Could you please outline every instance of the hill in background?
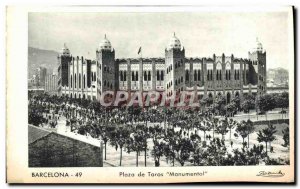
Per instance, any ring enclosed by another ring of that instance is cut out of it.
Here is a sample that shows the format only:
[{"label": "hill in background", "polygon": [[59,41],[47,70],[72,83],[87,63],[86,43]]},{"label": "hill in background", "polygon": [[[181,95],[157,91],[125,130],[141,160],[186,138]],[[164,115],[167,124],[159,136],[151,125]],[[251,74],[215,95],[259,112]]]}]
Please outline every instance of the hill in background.
[{"label": "hill in background", "polygon": [[58,52],[51,50],[46,50],[30,47],[28,47],[28,78],[30,78],[35,74],[35,70],[39,67],[41,66],[47,68],[47,73],[52,73],[53,71],[57,72],[57,60]]}]

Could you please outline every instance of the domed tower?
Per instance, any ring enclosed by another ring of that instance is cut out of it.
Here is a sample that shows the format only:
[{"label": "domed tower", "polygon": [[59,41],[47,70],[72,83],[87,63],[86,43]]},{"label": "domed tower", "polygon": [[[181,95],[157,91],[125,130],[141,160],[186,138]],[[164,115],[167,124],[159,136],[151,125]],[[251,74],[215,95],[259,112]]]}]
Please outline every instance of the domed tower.
[{"label": "domed tower", "polygon": [[118,79],[117,77],[118,69],[115,60],[115,51],[112,47],[111,43],[110,42],[107,38],[105,33],[104,39],[100,42],[98,49],[96,50],[97,68],[97,94],[99,100],[100,95],[105,91],[114,91],[118,88],[117,83]]},{"label": "domed tower", "polygon": [[257,93],[258,95],[266,93],[266,79],[267,81],[266,72],[267,68],[266,67],[266,52],[263,48],[263,46],[261,42],[260,43],[257,37],[256,42],[256,44],[252,51],[248,53],[250,61],[251,61],[251,66],[249,66],[250,70],[249,68],[250,73],[249,78],[250,83],[254,85],[257,85]]},{"label": "domed tower", "polygon": [[166,75],[165,86],[165,90],[169,98],[170,97],[184,90],[185,90],[185,79],[184,75],[185,71],[185,51],[184,47],[182,47],[180,40],[176,37],[175,32],[174,34],[171,38],[169,43],[166,49],[165,50],[165,71]]},{"label": "domed tower", "polygon": [[60,52],[58,56],[58,93],[59,95],[64,94],[63,88],[68,87],[69,83],[69,67],[70,63],[72,60],[72,56],[71,56],[69,48],[67,47],[65,43],[64,44],[64,45]]}]

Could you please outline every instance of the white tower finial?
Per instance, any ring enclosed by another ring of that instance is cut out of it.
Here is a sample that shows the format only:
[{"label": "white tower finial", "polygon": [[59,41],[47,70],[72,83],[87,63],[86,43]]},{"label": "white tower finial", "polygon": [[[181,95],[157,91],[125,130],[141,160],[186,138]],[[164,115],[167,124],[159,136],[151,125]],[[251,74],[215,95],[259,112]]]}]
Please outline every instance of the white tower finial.
[{"label": "white tower finial", "polygon": [[104,37],[106,40],[106,33]]}]

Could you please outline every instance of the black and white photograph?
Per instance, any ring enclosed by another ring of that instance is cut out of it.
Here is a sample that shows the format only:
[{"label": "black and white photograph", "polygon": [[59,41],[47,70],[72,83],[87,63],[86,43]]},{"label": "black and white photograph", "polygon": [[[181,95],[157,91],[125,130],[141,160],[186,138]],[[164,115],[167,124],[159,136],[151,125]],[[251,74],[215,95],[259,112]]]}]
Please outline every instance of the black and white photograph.
[{"label": "black and white photograph", "polygon": [[[132,176],[121,168],[165,169],[198,167],[199,172],[168,172],[167,176],[204,176],[208,173],[201,168],[218,167],[259,168],[252,177],[283,177],[287,174],[294,175],[278,169],[274,171],[262,171],[266,168],[276,166],[294,167],[294,80],[293,35],[292,7],[282,7],[282,9],[240,11],[233,9],[186,11],[87,11],[28,11],[27,23],[28,31],[26,92],[18,94],[27,98],[25,106],[27,123],[18,126],[27,130],[25,143],[27,154],[26,163],[28,168],[96,168],[100,171],[118,167],[119,171],[115,177],[128,177]],[[41,172],[34,172],[31,177],[47,177]],[[61,177],[63,173],[52,173]]]}]

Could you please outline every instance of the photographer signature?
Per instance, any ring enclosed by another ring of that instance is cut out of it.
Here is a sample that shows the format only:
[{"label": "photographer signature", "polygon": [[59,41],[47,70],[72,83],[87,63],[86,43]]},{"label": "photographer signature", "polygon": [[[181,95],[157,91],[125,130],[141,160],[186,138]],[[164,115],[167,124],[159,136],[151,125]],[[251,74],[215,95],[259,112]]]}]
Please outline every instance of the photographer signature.
[{"label": "photographer signature", "polygon": [[283,171],[280,170],[276,172],[266,171],[261,171],[255,176],[270,177],[282,177],[286,174],[281,172]]}]

